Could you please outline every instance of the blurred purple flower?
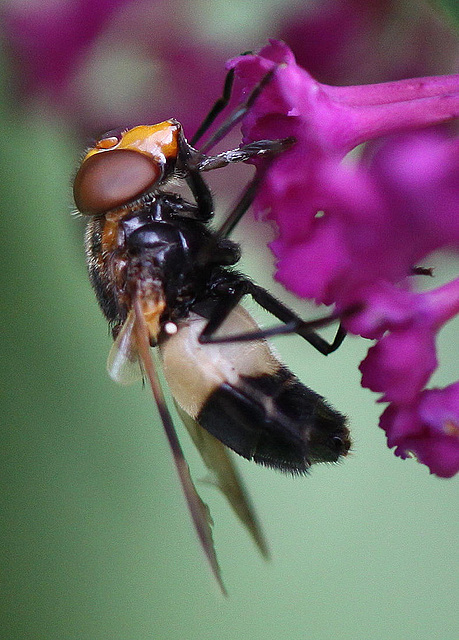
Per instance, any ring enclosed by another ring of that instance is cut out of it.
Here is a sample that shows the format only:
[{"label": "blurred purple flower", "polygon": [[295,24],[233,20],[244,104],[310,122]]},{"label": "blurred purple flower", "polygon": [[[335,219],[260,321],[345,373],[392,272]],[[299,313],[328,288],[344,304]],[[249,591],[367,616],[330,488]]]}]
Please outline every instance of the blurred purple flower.
[{"label": "blurred purple flower", "polygon": [[132,0],[74,0],[62,4],[45,0],[33,6],[26,3],[18,3],[7,5],[3,8],[2,16],[14,62],[20,70],[21,89],[29,94],[38,93],[43,91],[59,93],[64,90],[69,79],[75,71],[76,66],[89,46],[110,20],[119,7],[129,4]]},{"label": "blurred purple flower", "polygon": [[[442,428],[432,429],[420,445],[418,435],[427,418],[416,410],[431,393],[423,390],[437,364],[434,338],[442,325],[459,312],[459,280],[425,293],[411,292],[408,277],[412,267],[437,248],[459,249],[459,144],[444,131],[418,131],[419,127],[446,122],[459,116],[459,75],[424,78],[364,86],[336,87],[320,84],[296,64],[290,49],[275,40],[256,56],[242,56],[229,63],[236,69],[237,89],[242,100],[270,69],[276,68],[274,76],[243,121],[244,142],[293,136],[297,144],[272,161],[254,205],[257,215],[276,221],[279,234],[271,246],[278,260],[276,278],[296,294],[343,309],[357,303],[363,310],[347,320],[348,330],[378,341],[361,365],[363,385],[383,395],[381,400],[393,402],[381,424],[389,434],[389,417],[397,418],[398,440],[388,440],[402,451],[412,450],[437,473],[443,476],[456,455],[457,437],[449,427],[447,439]],[[343,164],[343,157],[361,142],[385,137],[369,154],[366,150],[359,159]],[[441,393],[436,400],[433,422],[443,409]],[[442,459],[436,459],[450,444],[452,450]],[[414,429],[417,438],[402,439]]]},{"label": "blurred purple flower", "polygon": [[280,38],[289,44],[300,66],[307,68],[312,75],[323,82],[335,84],[353,84],[398,79],[441,72],[448,73],[458,54],[458,42],[453,28],[443,20],[440,11],[431,3],[414,3],[403,0],[318,0],[314,2],[301,4],[292,14],[287,13],[279,32]]},{"label": "blurred purple flower", "polygon": [[[158,1],[106,0],[96,3],[85,0],[71,0],[62,3],[45,0],[38,5],[10,2],[0,10],[5,30],[5,42],[14,70],[13,78],[22,103],[38,96],[59,109],[70,119],[73,127],[79,128],[86,139],[91,134],[97,135],[108,129],[148,122],[155,122],[172,117],[179,119],[190,136],[195,131],[208,109],[218,96],[224,76],[224,62],[234,50],[229,42],[219,45],[202,37],[195,23],[189,20],[189,7],[181,0]],[[136,74],[133,85],[132,72]]]}]

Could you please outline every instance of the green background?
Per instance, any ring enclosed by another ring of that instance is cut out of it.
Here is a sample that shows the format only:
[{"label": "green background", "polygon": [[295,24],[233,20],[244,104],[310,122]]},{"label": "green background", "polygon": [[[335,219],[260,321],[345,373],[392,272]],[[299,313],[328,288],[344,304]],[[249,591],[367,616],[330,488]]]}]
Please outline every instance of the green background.
[{"label": "green background", "polygon": [[[301,378],[349,416],[354,439],[354,453],[341,465],[316,467],[308,478],[290,478],[239,459],[238,465],[246,479],[270,543],[273,560],[264,563],[218,493],[204,485],[201,491],[215,518],[214,538],[229,598],[223,599],[212,579],[192,529],[157,415],[147,389],[117,387],[105,374],[105,362],[111,341],[86,277],[80,220],[71,217],[70,184],[81,149],[65,122],[38,109],[21,115],[8,103],[9,87],[4,75],[0,119],[0,183],[2,347],[1,386],[1,601],[0,637],[5,640],[115,640],[290,639],[458,640],[459,634],[458,605],[458,480],[439,480],[413,460],[403,462],[386,449],[384,433],[376,427],[381,409],[372,393],[360,387],[357,367],[369,344],[350,337],[338,352],[326,360],[294,336],[275,341],[282,357]],[[272,266],[259,229],[247,222],[238,232],[246,253],[244,269],[264,285],[269,285]],[[458,346],[456,322],[442,331],[439,343],[441,366],[432,384],[445,385],[457,379]],[[187,437],[178,427],[195,479],[206,475]],[[436,284],[457,273],[458,262],[437,258]],[[318,314],[303,304],[297,307],[304,316]]]}]

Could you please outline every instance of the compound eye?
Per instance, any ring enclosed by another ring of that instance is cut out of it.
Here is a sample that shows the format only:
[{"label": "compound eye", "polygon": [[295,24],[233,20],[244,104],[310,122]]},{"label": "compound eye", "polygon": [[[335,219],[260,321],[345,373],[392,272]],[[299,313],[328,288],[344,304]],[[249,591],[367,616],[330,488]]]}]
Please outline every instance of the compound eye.
[{"label": "compound eye", "polygon": [[[153,186],[161,178],[162,170],[160,163],[140,152],[126,149],[114,149],[109,151],[95,154],[86,159],[81,166],[76,176],[73,189],[76,206],[82,213],[90,215],[98,215],[130,203]],[[106,138],[107,142],[110,149],[110,138]]]}]

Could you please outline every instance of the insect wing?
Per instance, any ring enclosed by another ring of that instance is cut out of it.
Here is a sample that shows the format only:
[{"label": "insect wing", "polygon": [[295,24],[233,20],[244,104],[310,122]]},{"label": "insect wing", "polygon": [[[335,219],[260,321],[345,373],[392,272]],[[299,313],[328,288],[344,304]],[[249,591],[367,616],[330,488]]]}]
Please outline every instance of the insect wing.
[{"label": "insect wing", "polygon": [[135,321],[135,315],[133,310],[131,310],[114,343],[110,351],[107,362],[107,370],[110,376],[114,381],[124,385],[128,385],[142,378],[142,370],[134,331]]},{"label": "insect wing", "polygon": [[143,314],[141,297],[137,296],[134,302],[133,313],[133,333],[138,349],[138,353],[145,375],[149,382],[171,450],[173,458],[194,526],[207,559],[223,594],[227,594],[222,579],[213,541],[212,530],[212,520],[207,506],[200,497],[191,478],[190,472],[174,427],[171,415],[168,409],[151,355],[148,328]]},{"label": "insect wing", "polygon": [[177,411],[203,460],[212,475],[210,482],[217,487],[225,496],[236,515],[252,537],[264,558],[270,557],[267,544],[254,509],[239,473],[233,462],[230,451],[223,444],[202,427],[175,402]]}]

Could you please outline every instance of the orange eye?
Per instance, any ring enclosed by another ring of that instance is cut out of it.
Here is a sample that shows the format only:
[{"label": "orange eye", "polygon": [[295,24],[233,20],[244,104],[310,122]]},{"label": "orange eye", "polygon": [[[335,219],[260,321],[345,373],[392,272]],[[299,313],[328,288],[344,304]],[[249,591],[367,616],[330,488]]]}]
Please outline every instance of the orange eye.
[{"label": "orange eye", "polygon": [[93,155],[83,162],[76,176],[74,184],[74,197],[76,205],[82,213],[92,215],[102,214],[113,209],[127,204],[149,189],[160,179],[162,172],[160,164],[144,154],[124,149],[115,149],[109,152]]}]

